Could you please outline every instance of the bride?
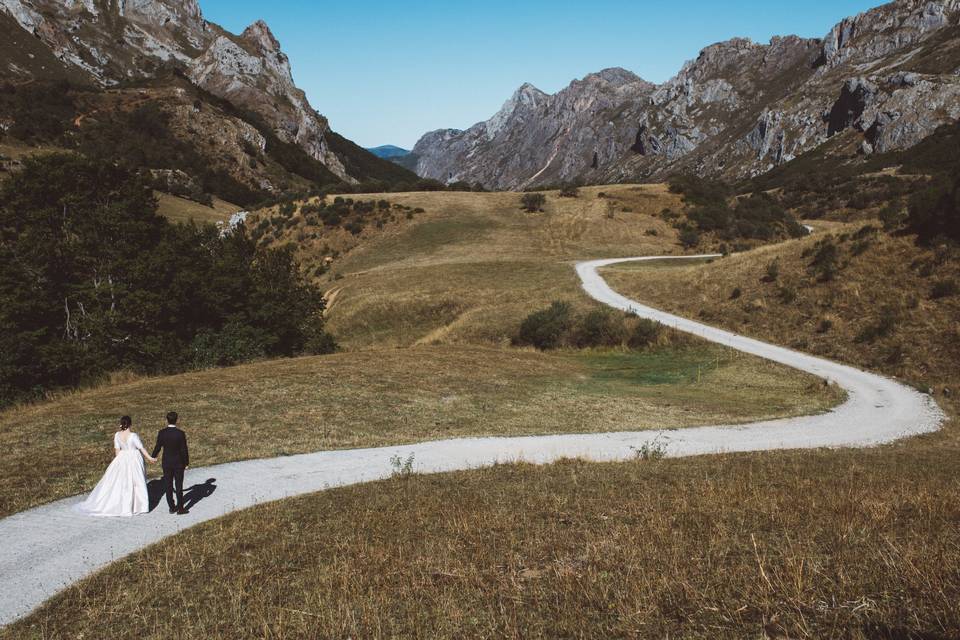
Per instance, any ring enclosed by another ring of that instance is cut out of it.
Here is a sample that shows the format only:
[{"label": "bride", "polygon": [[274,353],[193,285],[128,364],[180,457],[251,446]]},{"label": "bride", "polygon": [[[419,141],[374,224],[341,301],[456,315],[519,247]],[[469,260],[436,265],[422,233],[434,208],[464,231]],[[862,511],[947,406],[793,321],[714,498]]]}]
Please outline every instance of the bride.
[{"label": "bride", "polygon": [[108,467],[102,478],[88,497],[73,508],[77,511],[89,516],[130,516],[149,512],[149,504],[144,461],[157,462],[144,448],[139,436],[130,430],[133,420],[128,416],[123,416],[120,421],[120,429],[114,436],[115,458]]}]

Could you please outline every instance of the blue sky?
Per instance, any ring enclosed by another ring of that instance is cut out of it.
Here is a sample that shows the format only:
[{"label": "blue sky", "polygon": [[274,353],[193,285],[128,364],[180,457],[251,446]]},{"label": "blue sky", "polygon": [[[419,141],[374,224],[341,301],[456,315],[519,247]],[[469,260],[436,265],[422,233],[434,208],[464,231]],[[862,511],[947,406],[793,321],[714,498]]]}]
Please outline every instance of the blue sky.
[{"label": "blue sky", "polygon": [[766,43],[772,35],[794,34],[821,38],[839,20],[879,4],[881,0],[744,0],[736,3],[711,0],[677,0],[666,2],[617,0],[571,1],[564,0],[418,1],[295,2],[291,0],[200,0],[205,16],[237,34],[257,18],[268,22],[291,61],[294,77],[315,108],[328,117],[334,130],[364,146],[394,144],[410,148],[425,131],[445,127],[465,128],[492,115],[522,82],[529,82],[552,94],[574,79],[607,67],[622,66],[653,82],[662,82],[676,73],[684,61],[695,57],[703,46],[739,35]]}]

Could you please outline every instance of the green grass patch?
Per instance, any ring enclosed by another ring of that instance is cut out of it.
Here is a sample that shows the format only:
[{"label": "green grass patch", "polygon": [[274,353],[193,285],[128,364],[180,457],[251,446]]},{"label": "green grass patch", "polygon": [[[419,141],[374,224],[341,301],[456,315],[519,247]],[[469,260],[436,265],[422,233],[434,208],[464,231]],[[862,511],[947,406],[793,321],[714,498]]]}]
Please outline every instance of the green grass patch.
[{"label": "green grass patch", "polygon": [[599,388],[611,385],[646,386],[694,383],[720,367],[722,358],[726,355],[723,349],[706,347],[681,349],[662,347],[650,351],[640,352],[618,351],[593,351],[571,356],[574,360],[583,364],[590,370],[590,378]]}]

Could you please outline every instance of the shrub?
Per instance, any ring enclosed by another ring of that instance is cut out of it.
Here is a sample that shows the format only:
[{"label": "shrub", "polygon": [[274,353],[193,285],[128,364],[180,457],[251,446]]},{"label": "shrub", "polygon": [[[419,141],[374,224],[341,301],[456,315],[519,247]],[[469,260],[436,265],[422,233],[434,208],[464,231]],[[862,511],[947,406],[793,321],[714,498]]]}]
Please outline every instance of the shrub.
[{"label": "shrub", "polygon": [[533,346],[542,350],[551,349],[560,346],[564,336],[571,329],[573,322],[572,311],[569,303],[556,301],[546,309],[534,312],[525,318],[515,339],[516,344]]},{"label": "shrub", "polygon": [[937,281],[933,286],[931,292],[931,299],[939,299],[953,296],[957,294],[960,288],[955,280],[951,279]]},{"label": "shrub", "polygon": [[863,328],[859,334],[855,337],[855,342],[872,342],[880,337],[884,337],[892,333],[896,326],[899,320],[896,310],[892,307],[887,306],[881,309],[877,320]]},{"label": "shrub", "polygon": [[878,216],[882,224],[885,231],[892,231],[898,229],[907,217],[901,205],[891,204],[885,207],[879,212]]},{"label": "shrub", "polygon": [[262,337],[253,328],[237,322],[231,322],[219,331],[206,331],[197,335],[191,343],[191,349],[193,353],[193,365],[198,368],[205,368],[229,366],[265,356],[266,350]]},{"label": "shrub", "polygon": [[732,291],[729,298],[731,300],[735,300],[741,297],[742,293],[741,288],[737,287],[732,290]]},{"label": "shrub", "polygon": [[789,304],[795,301],[797,297],[797,293],[795,289],[791,287],[785,286],[779,289],[778,295],[782,303]]},{"label": "shrub", "polygon": [[698,246],[700,242],[700,235],[694,228],[682,229],[679,235],[679,240],[682,246],[689,249]]},{"label": "shrub", "polygon": [[570,198],[577,198],[579,195],[579,191],[576,185],[569,184],[561,186],[559,193],[559,197]]},{"label": "shrub", "polygon": [[779,259],[777,258],[771,262],[767,265],[765,275],[762,279],[765,282],[771,283],[776,281],[779,276]]},{"label": "shrub", "polygon": [[521,205],[524,210],[528,212],[538,212],[543,211],[543,208],[546,203],[546,197],[541,193],[524,193],[521,198]]},{"label": "shrub", "polygon": [[622,320],[606,308],[599,308],[590,311],[581,319],[574,336],[574,345],[580,348],[588,347],[617,346],[621,345],[625,337],[625,330]]},{"label": "shrub", "polygon": [[659,336],[661,329],[661,324],[649,319],[641,318],[630,332],[627,342],[628,347],[635,350],[640,350],[654,343]]},{"label": "shrub", "polygon": [[701,232],[717,232],[721,238],[729,240],[740,238],[768,240],[783,235],[790,237],[799,237],[805,234],[805,230],[796,220],[777,200],[765,193],[760,193],[738,200],[732,208],[723,200],[704,203],[689,212],[688,217]]},{"label": "shrub", "polygon": [[818,323],[816,331],[821,334],[826,333],[831,330],[833,326],[833,322],[829,319],[824,318]]},{"label": "shrub", "polygon": [[824,282],[832,280],[835,276],[838,269],[838,259],[839,253],[835,244],[833,244],[832,238],[829,237],[822,240],[818,241],[814,248],[813,256],[810,267],[820,281]]},{"label": "shrub", "polygon": [[692,175],[676,175],[669,179],[669,188],[672,193],[682,194],[687,202],[695,204],[704,205],[725,202],[732,192],[730,186],[722,182],[709,180]]},{"label": "shrub", "polygon": [[954,169],[954,175],[949,178],[942,178],[927,188],[911,197],[908,209],[907,228],[918,235],[918,240],[922,243],[928,243],[941,236],[960,242],[960,169]]}]

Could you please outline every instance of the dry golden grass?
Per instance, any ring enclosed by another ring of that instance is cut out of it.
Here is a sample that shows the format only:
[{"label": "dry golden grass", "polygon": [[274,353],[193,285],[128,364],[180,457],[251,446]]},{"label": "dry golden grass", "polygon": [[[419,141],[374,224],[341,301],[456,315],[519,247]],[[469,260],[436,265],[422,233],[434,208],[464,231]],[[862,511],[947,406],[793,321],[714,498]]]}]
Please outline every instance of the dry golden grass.
[{"label": "dry golden grass", "polygon": [[173,222],[188,222],[192,221],[198,224],[225,222],[235,213],[241,210],[241,207],[217,198],[213,198],[213,206],[209,207],[183,198],[160,192],[154,192],[158,200],[158,213]]},{"label": "dry golden grass", "polygon": [[271,457],[329,449],[375,446],[472,435],[514,435],[678,427],[803,414],[826,409],[840,400],[835,390],[824,388],[815,378],[732,352],[691,342],[684,346],[663,347],[646,352],[598,352],[543,354],[532,351],[463,347],[425,347],[403,350],[380,350],[265,362],[154,379],[140,379],[68,395],[56,401],[0,413],[0,428],[8,445],[0,452],[0,516],[91,489],[112,456],[110,441],[120,414],[130,414],[148,447],[168,410],[177,410],[191,439],[192,463],[200,466],[241,459]]},{"label": "dry golden grass", "polygon": [[[936,251],[915,246],[912,237],[894,237],[882,233],[866,235],[866,244],[858,246],[857,232],[863,225],[833,225],[830,236],[839,249],[841,267],[833,280],[821,283],[809,269],[813,256],[803,255],[829,234],[824,233],[704,263],[647,272],[645,265],[615,266],[603,270],[610,285],[623,294],[676,313],[777,343],[896,376],[923,388],[956,389],[960,379],[960,294],[933,300],[931,293],[934,283],[944,279],[960,282],[960,260],[943,253],[929,276],[921,275],[922,265],[937,262]],[[887,308],[896,320],[889,334],[865,339],[862,332],[877,324]],[[764,281],[768,265],[777,260],[780,274],[774,282]],[[787,303],[783,300],[782,289],[794,291],[796,299]]]},{"label": "dry golden grass", "polygon": [[611,464],[562,463],[543,468],[515,464],[472,472],[404,478],[329,491],[250,509],[198,527],[123,560],[54,599],[30,617],[0,632],[0,638],[201,638],[208,639],[287,638],[759,638],[944,639],[960,637],[960,458],[956,440],[931,435],[902,445],[862,451],[778,452]]},{"label": "dry golden grass", "polygon": [[[660,185],[583,188],[578,198],[561,198],[551,191],[544,213],[524,213],[519,206],[519,194],[438,192],[384,195],[390,202],[426,210],[411,221],[386,228],[383,232],[371,236],[334,264],[326,285],[331,301],[328,313],[329,328],[348,349],[382,345],[407,346],[418,343],[505,344],[527,314],[560,298],[581,309],[595,305],[583,292],[573,268],[574,261],[601,257],[680,253],[674,228],[653,215],[667,207],[680,207],[679,198]],[[596,197],[601,190],[613,197]],[[377,198],[358,194],[357,199]],[[627,202],[631,212],[621,211]]]}]

